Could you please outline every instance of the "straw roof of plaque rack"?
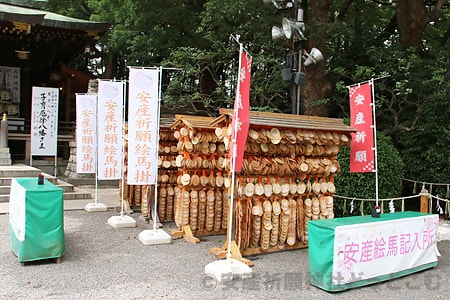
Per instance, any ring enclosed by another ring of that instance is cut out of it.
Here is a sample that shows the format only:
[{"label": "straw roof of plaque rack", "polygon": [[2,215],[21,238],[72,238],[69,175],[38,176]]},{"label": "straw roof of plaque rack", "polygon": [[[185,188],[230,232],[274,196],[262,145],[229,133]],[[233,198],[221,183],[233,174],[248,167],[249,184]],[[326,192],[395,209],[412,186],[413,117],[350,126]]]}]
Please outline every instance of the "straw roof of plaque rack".
[{"label": "straw roof of plaque rack", "polygon": [[175,122],[172,123],[171,128],[171,129],[175,129],[180,126],[186,126],[191,129],[198,128],[213,130],[215,130],[216,126],[211,125],[211,123],[214,119],[215,118],[204,116],[203,116],[181,115],[175,115]]},{"label": "straw roof of plaque rack", "polygon": [[175,120],[175,118],[173,117],[160,117],[160,121],[159,122],[160,128],[170,128],[173,123]]},{"label": "straw roof of plaque rack", "polygon": [[[357,130],[345,124],[342,119],[313,116],[297,115],[254,111],[250,111],[250,125],[260,127],[267,127],[290,128],[310,130],[315,130],[330,131],[346,133],[356,132]],[[210,125],[215,127],[233,116],[233,109],[227,109],[221,108],[219,110],[220,116],[213,120]]]}]

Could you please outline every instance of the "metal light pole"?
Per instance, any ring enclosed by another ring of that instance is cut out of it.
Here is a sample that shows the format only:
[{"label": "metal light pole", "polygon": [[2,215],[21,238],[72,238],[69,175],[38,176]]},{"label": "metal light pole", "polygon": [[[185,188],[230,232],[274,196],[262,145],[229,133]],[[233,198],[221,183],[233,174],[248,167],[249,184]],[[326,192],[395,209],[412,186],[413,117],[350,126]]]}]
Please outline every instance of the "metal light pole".
[{"label": "metal light pole", "polygon": [[[290,97],[291,97],[292,114],[300,114],[301,90],[301,85],[305,82],[306,75],[301,72],[302,67],[314,64],[323,59],[322,53],[317,48],[312,48],[309,54],[304,50],[302,48],[301,42],[308,39],[304,35],[305,27],[303,17],[302,0],[293,0],[289,1],[277,0],[263,0],[265,4],[273,3],[278,10],[290,9],[290,14],[289,18],[285,17],[282,22],[282,28],[274,26],[272,28],[272,39],[275,41],[281,39],[288,39],[290,44],[290,54],[289,63],[287,65],[288,68],[283,70],[282,73],[283,80],[290,81],[291,83]],[[304,62],[301,60],[305,58]]]},{"label": "metal light pole", "polygon": [[[291,94],[292,114],[299,114],[300,92],[300,86],[295,85],[295,80],[296,72],[300,72],[301,68],[301,62],[300,57],[301,45],[299,40],[294,36],[291,41],[291,54],[293,62],[293,67],[291,79]],[[297,20],[298,16],[299,1],[295,0],[293,3],[292,16],[291,16],[293,20]],[[297,53],[299,54],[297,60]]]}]

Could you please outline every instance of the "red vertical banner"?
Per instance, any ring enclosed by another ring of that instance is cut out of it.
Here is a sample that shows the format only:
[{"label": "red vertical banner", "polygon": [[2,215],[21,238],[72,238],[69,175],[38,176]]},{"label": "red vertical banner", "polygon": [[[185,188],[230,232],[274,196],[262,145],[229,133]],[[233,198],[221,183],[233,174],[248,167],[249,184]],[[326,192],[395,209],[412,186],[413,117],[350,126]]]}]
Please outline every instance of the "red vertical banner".
[{"label": "red vertical banner", "polygon": [[357,85],[349,87],[350,106],[351,122],[350,126],[356,129],[358,131],[352,134],[352,138],[350,152],[350,172],[371,172],[375,171],[374,156],[373,108],[372,107],[372,91],[373,81],[365,84]]},{"label": "red vertical banner", "polygon": [[[250,90],[251,68],[251,58],[247,57],[246,51],[242,51],[240,58],[239,82],[234,105],[234,109],[232,123],[232,141],[230,145],[231,152],[234,157],[234,171],[238,173],[241,169],[248,132],[250,120]],[[236,137],[236,148],[233,144],[233,137]]]}]

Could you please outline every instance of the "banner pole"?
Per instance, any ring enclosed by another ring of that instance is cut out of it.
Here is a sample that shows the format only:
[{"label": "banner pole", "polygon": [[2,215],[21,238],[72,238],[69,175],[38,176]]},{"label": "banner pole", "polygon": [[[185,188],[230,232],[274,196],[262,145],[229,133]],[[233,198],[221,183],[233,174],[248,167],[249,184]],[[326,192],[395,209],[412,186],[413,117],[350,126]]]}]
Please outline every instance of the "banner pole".
[{"label": "banner pole", "polygon": [[98,93],[96,98],[95,113],[96,114],[95,121],[95,169],[95,205],[97,205],[98,197],[98,156],[99,150],[98,152],[99,144],[99,134],[98,129],[99,119],[98,121],[99,102]]},{"label": "banner pole", "polygon": [[126,81],[122,80],[120,82],[122,86],[122,118],[121,123],[122,127],[121,129],[122,135],[121,137],[122,141],[121,166],[121,185],[122,189],[121,194],[121,209],[120,216],[113,216],[108,219],[108,224],[113,227],[118,228],[118,227],[122,228],[126,227],[130,228],[131,227],[136,227],[136,222],[131,216],[125,215],[124,201],[125,201],[124,197],[125,177],[124,179],[125,173],[125,141],[124,143],[125,135],[125,123],[126,119],[125,115],[126,111],[126,99],[127,101],[126,92]]},{"label": "banner pole", "polygon": [[[162,84],[162,69],[161,65],[158,69],[158,89],[157,110],[157,125],[156,144],[158,147],[159,144],[160,130],[160,104],[162,96],[161,86]],[[157,213],[158,197],[158,188],[157,179],[155,182],[155,188],[154,193],[155,197],[154,202],[154,212],[153,225],[153,229],[155,232],[158,228],[158,224],[157,224],[159,220]],[[156,162],[158,159],[158,148],[156,148],[155,154],[156,156]],[[158,168],[156,168],[156,171],[155,178],[158,178]]]},{"label": "banner pole", "polygon": [[377,152],[377,145],[376,124],[376,114],[375,105],[374,84],[374,79],[371,79],[369,82],[371,85],[372,100],[371,105],[372,105],[373,123],[374,146],[373,150],[374,152],[374,164],[375,180],[375,184],[376,192],[375,190],[376,201],[376,205],[378,208],[379,204],[379,190],[378,183],[379,185],[378,178],[378,173]]},{"label": "banner pole", "polygon": [[372,78],[372,79],[360,82],[350,85],[346,86],[348,88],[359,85],[372,82],[372,83],[376,80],[384,79],[385,78],[390,77],[390,75],[389,74],[375,78]]},{"label": "banner pole", "polygon": [[122,201],[121,206],[121,212],[120,214],[122,218],[124,215],[124,204],[125,198],[124,200],[125,177],[124,179],[125,173],[125,144],[124,140],[125,134],[125,116],[126,110],[125,91],[126,91],[124,82],[122,82],[122,91],[123,89],[122,98],[122,149],[121,162],[122,166],[121,170],[122,184],[121,197]]},{"label": "banner pole", "polygon": [[[240,108],[243,108],[242,102],[241,85],[243,54],[243,44],[239,43],[240,48],[239,55],[239,66],[238,79],[236,91],[232,127],[233,125],[232,136],[232,149],[230,149],[231,193],[229,200],[227,227],[226,254],[226,259],[216,261],[205,266],[205,273],[214,276],[217,281],[228,280],[232,280],[235,276],[243,279],[252,277],[252,269],[244,262],[239,250],[238,246],[233,239],[233,222],[234,200],[235,192],[236,162],[238,154],[237,140],[241,122],[239,116],[238,116]],[[233,258],[232,247],[233,251],[236,258]]]},{"label": "banner pole", "polygon": [[[92,121],[93,135],[93,150],[94,148],[93,158],[94,170],[95,190],[94,203],[87,203],[84,208],[86,212],[103,212],[107,211],[107,206],[103,203],[98,202],[98,152],[98,126],[99,120],[98,109],[99,111],[98,95],[88,94],[77,94],[77,96],[82,95],[94,97],[95,98],[93,111],[95,115],[93,120],[89,120],[89,125]],[[82,136],[81,132],[84,130],[80,124],[86,121],[80,121],[80,117],[82,109],[78,105],[82,102],[77,99],[77,126],[76,130],[77,144],[77,158],[81,154],[80,147],[83,148],[83,143],[78,143],[80,135]],[[77,171],[79,167],[82,159],[77,159]],[[91,168],[89,168],[89,172],[91,175]],[[91,109],[93,107],[88,107]]]},{"label": "banner pole", "polygon": [[[233,146],[231,160],[230,159],[231,166],[232,178],[231,185],[232,189],[231,190],[229,210],[229,217],[228,236],[228,240],[227,255],[226,256],[228,260],[232,257],[231,251],[232,237],[233,229],[232,231],[233,223],[234,196],[235,192],[235,172],[236,166],[237,144],[236,146],[237,138],[239,114],[239,109],[235,109],[235,115],[236,115],[233,126],[234,126],[233,134],[232,139],[232,144]],[[237,94],[240,93],[240,73],[242,61],[243,44],[239,42],[240,49],[239,51],[238,78],[236,90],[236,97],[241,97]]]}]

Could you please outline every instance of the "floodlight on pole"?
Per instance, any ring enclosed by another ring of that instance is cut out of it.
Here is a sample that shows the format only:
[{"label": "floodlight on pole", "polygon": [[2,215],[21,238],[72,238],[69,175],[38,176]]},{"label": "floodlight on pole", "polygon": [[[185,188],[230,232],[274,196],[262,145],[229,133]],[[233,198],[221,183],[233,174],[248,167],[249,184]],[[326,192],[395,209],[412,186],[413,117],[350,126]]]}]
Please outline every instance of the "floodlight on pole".
[{"label": "floodlight on pole", "polygon": [[273,3],[276,8],[282,10],[280,9],[292,8],[293,4],[291,1],[286,1],[288,2],[281,0],[263,0],[263,3],[268,4]]},{"label": "floodlight on pole", "polygon": [[323,55],[320,50],[319,50],[316,48],[312,48],[310,52],[310,53],[305,52],[305,57],[304,66],[308,66],[312,64],[316,64],[318,62],[323,60],[324,59]]},{"label": "floodlight on pole", "polygon": [[281,9],[282,8],[281,4],[280,4],[275,0],[263,0],[264,3],[267,4],[273,3],[274,5],[277,9]]},{"label": "floodlight on pole", "polygon": [[292,38],[292,34],[294,30],[298,33],[300,41],[301,40],[306,40],[306,38],[303,32],[304,28],[305,27],[303,22],[294,22],[285,17],[282,21],[282,28],[285,35],[287,39],[288,39]]},{"label": "floodlight on pole", "polygon": [[280,28],[276,26],[273,26],[272,29],[272,40],[275,41],[286,38],[285,32]]}]

